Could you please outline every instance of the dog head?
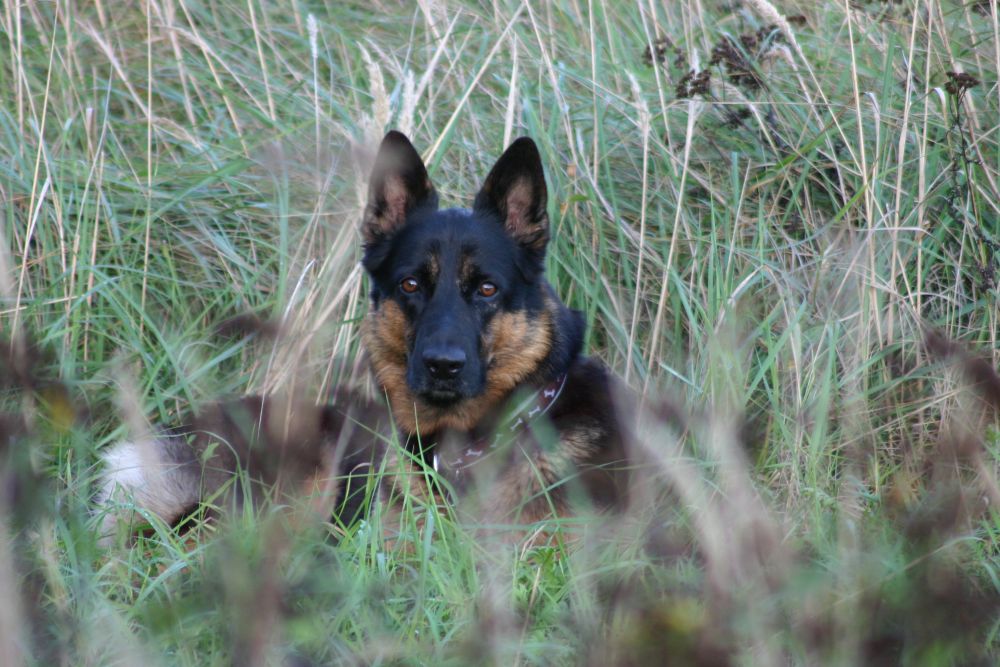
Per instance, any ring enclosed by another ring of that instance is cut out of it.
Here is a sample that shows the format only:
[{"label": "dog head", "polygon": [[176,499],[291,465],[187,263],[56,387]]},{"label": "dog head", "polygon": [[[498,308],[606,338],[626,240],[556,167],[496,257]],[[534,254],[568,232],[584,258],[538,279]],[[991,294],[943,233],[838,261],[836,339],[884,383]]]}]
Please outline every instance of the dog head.
[{"label": "dog head", "polygon": [[363,220],[364,266],[371,280],[371,309],[365,325],[365,342],[378,380],[387,393],[397,418],[406,427],[427,432],[441,426],[470,427],[485,410],[537,370],[552,348],[552,293],[543,276],[545,251],[549,236],[545,182],[540,156],[533,140],[518,138],[499,158],[476,196],[472,209],[438,209],[438,197],[419,154],[404,135],[390,131],[380,146],[369,184],[369,197]]}]

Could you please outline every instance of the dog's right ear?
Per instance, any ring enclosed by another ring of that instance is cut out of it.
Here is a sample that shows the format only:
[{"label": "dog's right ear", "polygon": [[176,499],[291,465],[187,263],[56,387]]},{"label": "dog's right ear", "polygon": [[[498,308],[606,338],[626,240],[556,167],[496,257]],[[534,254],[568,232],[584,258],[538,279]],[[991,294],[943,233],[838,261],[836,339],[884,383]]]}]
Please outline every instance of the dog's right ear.
[{"label": "dog's right ear", "polygon": [[409,214],[416,209],[427,206],[437,208],[438,198],[421,157],[406,136],[397,131],[390,131],[384,137],[379,148],[369,182],[368,202],[363,216],[362,231],[365,245],[369,247],[388,237],[404,225]]}]

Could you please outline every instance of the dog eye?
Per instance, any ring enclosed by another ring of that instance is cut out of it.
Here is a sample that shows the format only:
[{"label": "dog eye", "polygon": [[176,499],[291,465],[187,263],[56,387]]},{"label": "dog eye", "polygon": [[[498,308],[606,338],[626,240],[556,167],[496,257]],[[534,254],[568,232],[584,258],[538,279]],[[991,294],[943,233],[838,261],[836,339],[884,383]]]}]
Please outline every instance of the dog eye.
[{"label": "dog eye", "polygon": [[418,291],[420,287],[419,282],[414,277],[406,277],[400,281],[399,286],[402,291],[407,294],[412,294]]},{"label": "dog eye", "polygon": [[478,291],[484,297],[491,297],[495,295],[498,290],[497,286],[493,282],[485,281],[480,284]]}]

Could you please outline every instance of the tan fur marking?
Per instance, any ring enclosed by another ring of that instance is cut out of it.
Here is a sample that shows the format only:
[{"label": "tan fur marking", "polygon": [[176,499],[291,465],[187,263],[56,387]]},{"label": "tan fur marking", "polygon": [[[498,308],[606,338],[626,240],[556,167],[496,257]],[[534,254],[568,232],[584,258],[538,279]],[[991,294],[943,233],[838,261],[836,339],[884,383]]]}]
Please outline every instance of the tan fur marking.
[{"label": "tan fur marking", "polygon": [[562,430],[559,435],[560,441],[560,453],[566,457],[567,462],[577,468],[588,464],[600,449],[600,440],[605,437],[605,431],[596,423],[581,422]]},{"label": "tan fur marking", "polygon": [[362,326],[363,343],[368,352],[377,381],[387,394],[394,416],[401,426],[412,431],[411,426],[413,420],[412,398],[406,382],[407,348],[407,341],[409,334],[409,326],[405,315],[395,302],[387,300],[369,312]]},{"label": "tan fur marking", "polygon": [[551,349],[551,314],[546,311],[536,318],[530,318],[523,310],[514,312],[501,312],[494,316],[483,337],[484,347],[487,351],[487,393],[496,396],[507,393],[534,372]]},{"label": "tan fur marking", "polygon": [[432,283],[436,283],[438,279],[440,271],[439,260],[437,253],[432,252],[429,256],[428,265],[428,273]]},{"label": "tan fur marking", "polygon": [[463,255],[460,265],[459,272],[459,279],[462,285],[468,285],[476,269],[476,265],[473,258],[469,255]]}]

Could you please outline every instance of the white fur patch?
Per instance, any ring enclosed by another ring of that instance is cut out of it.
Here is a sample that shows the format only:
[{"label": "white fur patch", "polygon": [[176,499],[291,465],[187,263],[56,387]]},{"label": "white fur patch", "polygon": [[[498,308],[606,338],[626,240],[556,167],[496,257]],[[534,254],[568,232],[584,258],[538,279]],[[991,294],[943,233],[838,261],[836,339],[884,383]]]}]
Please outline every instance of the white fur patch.
[{"label": "white fur patch", "polygon": [[118,522],[124,518],[131,518],[133,512],[138,509],[154,514],[169,524],[198,501],[199,490],[194,482],[180,470],[180,464],[163,460],[164,449],[162,441],[142,442],[120,442],[100,454],[105,468],[96,500],[99,510],[105,511],[101,524],[100,542],[106,547],[115,535]]}]

